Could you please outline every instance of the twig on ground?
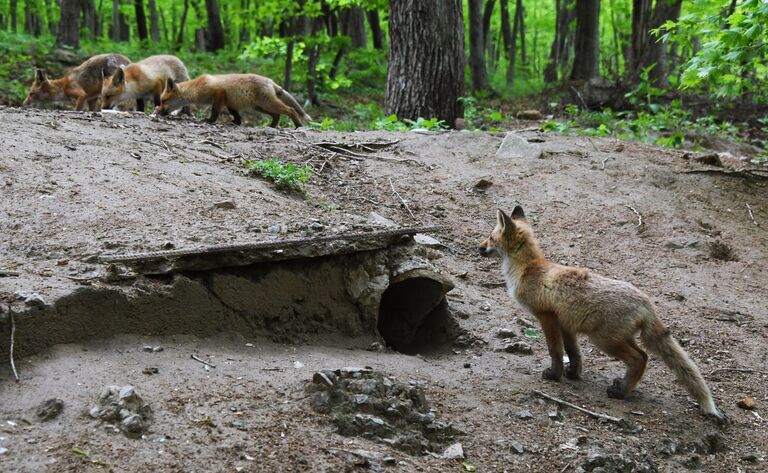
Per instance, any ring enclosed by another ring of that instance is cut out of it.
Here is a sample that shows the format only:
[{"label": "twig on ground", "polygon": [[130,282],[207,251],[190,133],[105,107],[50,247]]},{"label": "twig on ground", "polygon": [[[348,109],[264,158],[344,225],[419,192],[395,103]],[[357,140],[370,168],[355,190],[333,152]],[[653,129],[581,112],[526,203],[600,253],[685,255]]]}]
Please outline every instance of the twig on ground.
[{"label": "twig on ground", "polygon": [[709,375],[710,376],[723,372],[728,372],[749,373],[768,374],[768,371],[758,370],[754,369],[734,368],[720,368],[712,371]]},{"label": "twig on ground", "polygon": [[575,93],[582,104],[584,106],[585,110],[589,111],[590,110],[579,91],[575,88],[576,87],[570,86],[571,90]]},{"label": "twig on ground", "polygon": [[571,465],[571,464],[569,461],[560,471],[560,473],[564,473]]},{"label": "twig on ground", "polygon": [[398,197],[400,201],[406,209],[412,218],[415,219],[415,216],[409,207],[406,202],[395,188],[391,179],[392,178],[387,178],[389,179],[389,183],[394,194]]},{"label": "twig on ground", "polygon": [[748,179],[754,178],[761,179],[768,179],[768,171],[760,170],[750,170],[746,169],[728,170],[713,168],[715,169],[696,169],[684,171],[682,172],[689,174],[695,174],[699,173],[708,174],[720,174],[728,176],[738,177]]},{"label": "twig on ground", "polygon": [[0,270],[0,277],[16,277],[20,275],[21,274],[17,271],[11,270]]},{"label": "twig on ground", "polygon": [[213,368],[215,368],[217,367],[213,364],[204,360],[203,360],[195,355],[196,354],[191,354],[191,358],[205,365],[209,366]]},{"label": "twig on ground", "polygon": [[607,157],[601,161],[601,170],[605,170],[605,165],[607,161],[613,159],[613,157]]},{"label": "twig on ground", "polygon": [[202,144],[208,144],[222,150],[226,150],[225,149],[222,145],[220,145],[211,140],[205,139],[206,140],[197,141],[197,143]]},{"label": "twig on ground", "polygon": [[595,152],[600,152],[600,151],[595,144],[591,138],[587,137],[587,139],[592,146]]},{"label": "twig on ground", "polygon": [[629,205],[625,205],[625,207],[631,210],[635,213],[638,218],[638,222],[637,227],[641,227],[643,226],[643,222],[642,215],[633,207]]},{"label": "twig on ground", "polygon": [[10,365],[16,382],[20,381],[15,365],[13,352],[14,350],[15,326],[15,320],[12,308],[9,303],[8,309],[11,327],[10,340],[9,356],[10,360]]},{"label": "twig on ground", "polygon": [[756,221],[753,214],[752,209],[749,203],[745,203],[746,207],[748,211],[749,216],[751,219],[754,225],[759,225]]},{"label": "twig on ground", "polygon": [[570,407],[587,415],[592,418],[601,419],[614,423],[623,423],[624,419],[592,411],[555,397],[538,390],[533,390],[534,393],[540,396],[567,407]]},{"label": "twig on ground", "polygon": [[520,133],[532,131],[541,131],[541,126],[538,126],[534,127],[529,127],[521,129],[515,130],[511,130],[515,133]]}]

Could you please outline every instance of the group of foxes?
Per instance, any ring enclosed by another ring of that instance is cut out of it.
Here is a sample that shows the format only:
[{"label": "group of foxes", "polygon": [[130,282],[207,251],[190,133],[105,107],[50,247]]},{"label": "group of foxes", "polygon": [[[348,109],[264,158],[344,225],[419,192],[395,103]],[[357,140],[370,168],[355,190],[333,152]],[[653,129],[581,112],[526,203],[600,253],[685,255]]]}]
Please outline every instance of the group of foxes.
[{"label": "group of foxes", "polygon": [[121,54],[102,54],[91,57],[80,65],[71,69],[61,79],[49,80],[41,69],[35,70],[35,79],[23,104],[27,105],[57,101],[75,100],[77,111],[83,110],[86,103],[91,111],[122,106],[135,107],[140,111],[145,111],[145,100],[152,98],[155,112],[164,115],[177,110],[188,114],[190,104],[211,105],[211,114],[207,122],[214,123],[225,107],[232,116],[235,124],[240,125],[242,120],[239,112],[244,109],[250,109],[270,115],[272,119],[270,126],[277,127],[281,115],[289,116],[297,128],[311,119],[291,95],[269,78],[254,74],[230,74],[214,75],[204,74],[192,80],[183,62],[173,55],[155,55],[134,63]]},{"label": "group of foxes", "polygon": [[[726,419],[715,406],[711,393],[699,371],[656,314],[649,298],[631,284],[595,275],[584,269],[562,266],[545,259],[521,208],[517,206],[510,216],[499,210],[496,228],[478,247],[483,256],[497,255],[502,257],[502,274],[511,295],[536,316],[542,326],[551,358],[551,366],[542,373],[545,379],[558,381],[563,375],[576,380],[581,377],[582,359],[577,340],[579,334],[586,334],[598,348],[628,365],[625,376],[614,381],[607,391],[609,397],[623,398],[633,391],[644,374],[649,356],[634,341],[638,331],[645,346],[661,357],[696,400],[705,413],[721,420]],[[186,67],[178,58],[168,55],[152,56],[136,63],[119,54],[101,54],[70,70],[62,79],[50,80],[39,69],[24,105],[59,100],[76,99],[76,110],[82,110],[86,102],[91,110],[97,110],[100,97],[102,108],[111,108],[119,104],[135,104],[138,110],[144,111],[144,100],[153,98],[156,112],[163,115],[178,110],[185,112],[189,104],[208,104],[212,106],[209,122],[214,123],[225,106],[237,125],[241,124],[240,110],[248,108],[271,115],[273,127],[277,126],[281,115],[289,116],[297,127],[310,118],[291,95],[269,78],[253,74],[202,75],[190,81]],[[563,360],[565,351],[570,364],[565,368]]]}]

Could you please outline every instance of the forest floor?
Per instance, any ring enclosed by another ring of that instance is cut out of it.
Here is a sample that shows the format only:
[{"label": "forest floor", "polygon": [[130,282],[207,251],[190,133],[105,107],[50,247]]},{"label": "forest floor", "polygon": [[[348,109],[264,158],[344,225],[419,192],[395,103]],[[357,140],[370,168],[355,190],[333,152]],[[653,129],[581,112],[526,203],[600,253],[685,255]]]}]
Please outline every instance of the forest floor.
[{"label": "forest floor", "polygon": [[[460,325],[477,340],[414,356],[366,349],[371,341],[322,334],[291,344],[236,334],[156,336],[142,331],[62,345],[15,359],[22,381],[15,383],[7,366],[0,367],[0,471],[500,471],[562,472],[581,471],[702,471],[756,472],[768,469],[768,431],[763,417],[768,400],[768,231],[768,180],[735,171],[753,166],[737,159],[696,161],[697,155],[618,140],[543,134],[527,124],[517,134],[543,151],[541,157],[496,155],[505,133],[458,132],[346,133],[210,125],[187,119],[155,119],[139,114],[99,114],[0,108],[0,269],[18,272],[0,279],[0,298],[12,303],[15,291],[32,291],[47,301],[69,294],[95,269],[94,254],[162,249],[169,241],[177,248],[263,239],[276,227],[285,236],[297,235],[312,221],[330,229],[347,226],[375,212],[402,225],[444,224],[449,230],[434,235],[448,247],[430,251],[431,259],[457,284],[447,300]],[[665,366],[653,355],[639,389],[626,401],[606,398],[605,388],[624,368],[584,340],[584,380],[553,383],[540,379],[549,358],[544,340],[523,328],[532,317],[508,297],[502,283],[499,260],[480,257],[475,247],[493,228],[497,208],[509,209],[522,204],[548,258],[631,282],[650,295],[663,319],[704,373],[717,402],[732,422],[724,430],[705,418]],[[437,415],[466,433],[458,438],[467,460],[410,455],[369,439],[339,435],[327,417],[311,409],[303,387],[319,369],[367,365],[398,380],[418,382]],[[146,438],[130,441],[86,415],[104,386],[131,384],[154,407],[155,419]],[[305,197],[277,192],[270,183],[243,173],[242,159],[276,158],[315,166]],[[543,400],[534,390],[628,421],[613,424]],[[394,142],[380,151],[326,152],[312,142],[368,143]],[[66,407],[56,419],[43,423],[35,417],[35,407],[52,396],[63,399]],[[532,346],[530,356],[505,352],[500,332]],[[191,352],[217,363],[215,370],[189,358]],[[754,411],[736,407],[747,396],[757,402]],[[163,346],[162,352],[146,353],[143,346]],[[373,451],[395,460],[378,462]]]}]

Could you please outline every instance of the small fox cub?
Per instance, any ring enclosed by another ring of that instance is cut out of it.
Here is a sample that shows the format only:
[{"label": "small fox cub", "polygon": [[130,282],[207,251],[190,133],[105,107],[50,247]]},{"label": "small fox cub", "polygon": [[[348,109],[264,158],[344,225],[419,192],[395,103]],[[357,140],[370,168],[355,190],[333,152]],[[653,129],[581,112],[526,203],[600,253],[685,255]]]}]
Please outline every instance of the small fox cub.
[{"label": "small fox cub", "polygon": [[[498,209],[497,224],[490,237],[480,243],[479,250],[482,256],[500,255],[502,259],[502,273],[511,296],[536,316],[542,326],[551,359],[551,366],[543,371],[543,379],[559,381],[563,374],[570,379],[580,379],[582,367],[582,359],[577,339],[577,334],[586,334],[594,344],[604,352],[623,361],[628,366],[624,378],[615,379],[606,391],[610,398],[623,398],[633,391],[644,374],[648,356],[636,343],[635,336],[639,332],[644,346],[659,356],[696,400],[704,412],[722,421],[725,417],[715,406],[712,396],[700,372],[658,317],[649,298],[633,285],[594,274],[585,269],[564,266],[545,259],[521,207],[516,205],[510,217]],[[563,347],[571,363],[564,370],[563,361]]]},{"label": "small fox cub", "polygon": [[167,80],[157,112],[163,115],[188,104],[211,104],[212,108],[208,123],[215,123],[224,106],[230,112],[236,125],[240,125],[242,121],[239,111],[248,108],[268,114],[272,117],[271,127],[277,127],[281,115],[289,116],[297,128],[301,126],[303,121],[311,120],[295,99],[286,91],[269,78],[254,74],[235,74],[213,75],[204,74],[190,81],[178,83],[173,80]]},{"label": "small fox cub", "polygon": [[90,58],[80,65],[69,70],[65,76],[59,79],[49,80],[41,69],[36,70],[34,82],[23,104],[25,106],[32,104],[76,99],[76,110],[81,111],[87,101],[90,111],[97,111],[98,99],[102,91],[102,83],[104,74],[111,74],[122,65],[130,64],[130,60],[126,57],[118,54],[102,54]]},{"label": "small fox cub", "polygon": [[153,97],[155,106],[160,105],[160,97],[167,79],[179,80],[184,81],[189,79],[189,74],[183,62],[173,55],[155,55],[130,65],[116,69],[112,75],[104,78],[102,93],[102,108],[108,109],[121,102],[136,100],[138,111],[144,111],[145,106],[144,99]]}]

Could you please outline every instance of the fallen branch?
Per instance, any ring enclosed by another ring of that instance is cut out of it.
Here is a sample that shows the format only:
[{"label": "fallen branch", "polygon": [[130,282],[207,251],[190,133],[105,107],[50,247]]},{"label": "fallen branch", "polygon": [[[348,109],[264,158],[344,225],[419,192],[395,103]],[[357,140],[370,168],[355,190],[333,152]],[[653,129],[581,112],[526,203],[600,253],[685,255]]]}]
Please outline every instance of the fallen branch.
[{"label": "fallen branch", "polygon": [[11,270],[0,270],[0,277],[16,277],[20,275],[21,274],[17,271]]},{"label": "fallen branch", "polygon": [[584,109],[588,111],[590,110],[579,91],[574,87],[572,86],[570,87],[577,96],[580,101],[584,107]]},{"label": "fallen branch", "polygon": [[405,201],[395,188],[391,179],[392,178],[388,178],[389,182],[390,185],[393,192],[399,199],[402,204],[406,209],[412,218],[415,219],[415,216]]},{"label": "fallen branch", "polygon": [[714,168],[712,169],[698,169],[683,171],[684,173],[691,174],[695,174],[699,173],[706,174],[719,174],[747,179],[768,179],[768,171],[758,170],[749,170],[745,169],[733,170],[727,170]]},{"label": "fallen branch", "polygon": [[638,222],[637,227],[641,227],[643,226],[643,222],[642,215],[633,207],[629,205],[625,205],[625,207],[631,210],[635,213],[638,218]]},{"label": "fallen branch", "polygon": [[712,371],[708,376],[712,376],[722,372],[727,372],[748,373],[768,374],[768,371],[758,370],[754,369],[732,368],[720,368]]},{"label": "fallen branch", "polygon": [[10,365],[16,382],[20,381],[15,365],[13,353],[14,349],[15,325],[15,321],[13,312],[9,303],[8,308],[11,326],[10,341],[9,355],[10,361]]},{"label": "fallen branch", "polygon": [[225,148],[217,143],[216,143],[211,140],[205,139],[206,140],[197,141],[197,143],[202,144],[208,144],[222,150],[225,150]]},{"label": "fallen branch", "polygon": [[212,368],[216,368],[217,367],[213,364],[201,359],[194,354],[191,354],[191,358],[205,365],[212,367]]},{"label": "fallen branch", "polygon": [[533,393],[552,401],[564,406],[572,408],[585,414],[592,418],[601,419],[614,423],[623,424],[624,420],[621,418],[615,417],[605,414],[596,412],[583,408],[571,403],[555,397],[538,390],[533,390]]},{"label": "fallen branch", "polygon": [[745,203],[746,207],[748,211],[749,216],[751,219],[754,225],[758,226],[759,225],[756,221],[753,214],[752,209],[749,203]]},{"label": "fallen branch", "polygon": [[608,160],[613,159],[615,159],[612,157],[608,157],[604,159],[603,159],[601,163],[601,170],[605,170],[605,165]]}]

